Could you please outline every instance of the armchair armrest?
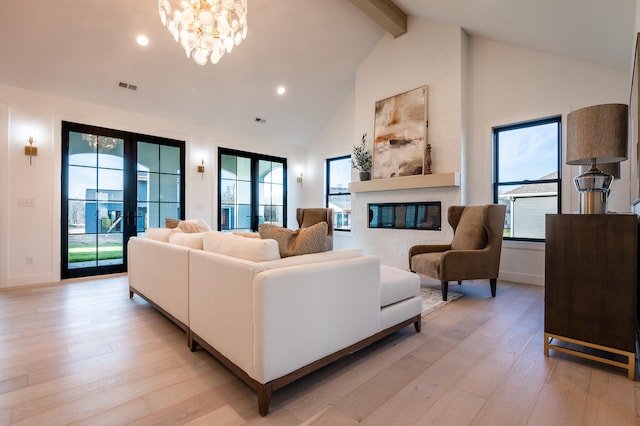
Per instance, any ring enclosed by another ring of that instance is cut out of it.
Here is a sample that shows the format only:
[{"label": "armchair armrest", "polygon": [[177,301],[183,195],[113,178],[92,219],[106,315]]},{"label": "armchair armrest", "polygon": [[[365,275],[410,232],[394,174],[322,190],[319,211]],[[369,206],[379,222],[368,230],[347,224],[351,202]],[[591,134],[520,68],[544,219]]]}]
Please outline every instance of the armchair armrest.
[{"label": "armchair armrest", "polygon": [[451,244],[433,244],[431,245],[418,245],[412,246],[409,250],[408,259],[409,263],[409,267],[411,270],[411,260],[413,256],[420,254],[428,253],[441,252],[447,251],[451,249]]},{"label": "armchair armrest", "polygon": [[499,265],[493,265],[491,253],[489,249],[483,249],[479,250],[450,250],[442,256],[441,263],[441,280],[446,281],[457,281],[467,279],[484,279],[497,278]]}]

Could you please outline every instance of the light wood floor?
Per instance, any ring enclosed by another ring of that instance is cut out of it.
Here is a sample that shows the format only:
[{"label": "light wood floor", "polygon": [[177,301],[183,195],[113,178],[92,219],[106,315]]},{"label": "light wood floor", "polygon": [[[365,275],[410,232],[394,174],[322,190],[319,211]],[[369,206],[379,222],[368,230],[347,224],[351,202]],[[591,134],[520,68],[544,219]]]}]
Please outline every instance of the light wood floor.
[{"label": "light wood floor", "polygon": [[622,370],[554,352],[547,359],[543,354],[543,287],[498,282],[498,298],[490,299],[488,282],[466,283],[450,290],[463,292],[465,296],[424,317],[422,333],[416,334],[412,326],[274,393],[269,416],[262,418],[258,415],[256,394],[203,351],[189,352],[185,334],[138,297],[128,299],[126,276],[107,278],[0,291],[0,424],[58,425],[176,424],[203,425],[349,425],[359,423],[370,425],[639,425],[640,388]]}]

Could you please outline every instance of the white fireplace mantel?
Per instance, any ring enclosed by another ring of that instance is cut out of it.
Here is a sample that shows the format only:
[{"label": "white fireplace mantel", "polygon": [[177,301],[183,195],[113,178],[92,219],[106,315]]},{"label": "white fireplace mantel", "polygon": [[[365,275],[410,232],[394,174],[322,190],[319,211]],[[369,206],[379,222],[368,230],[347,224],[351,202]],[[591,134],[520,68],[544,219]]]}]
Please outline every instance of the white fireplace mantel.
[{"label": "white fireplace mantel", "polygon": [[445,173],[423,175],[407,176],[384,179],[375,179],[366,181],[350,182],[349,189],[350,193],[384,191],[410,189],[432,188],[439,187],[453,187],[460,186],[460,172],[451,172]]}]

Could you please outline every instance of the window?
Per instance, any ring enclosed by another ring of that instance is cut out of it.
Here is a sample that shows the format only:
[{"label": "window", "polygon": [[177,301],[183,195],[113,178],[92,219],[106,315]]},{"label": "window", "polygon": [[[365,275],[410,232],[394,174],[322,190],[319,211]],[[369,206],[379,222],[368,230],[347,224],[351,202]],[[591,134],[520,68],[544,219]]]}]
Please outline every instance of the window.
[{"label": "window", "polygon": [[218,204],[218,229],[222,231],[257,231],[259,224],[265,223],[286,226],[286,159],[228,149],[220,148],[218,154],[219,173]]},{"label": "window", "polygon": [[326,206],[333,209],[333,218],[334,230],[343,231],[350,231],[351,227],[351,195],[349,192],[349,184],[351,181],[351,173],[352,165],[350,156],[343,156],[341,157],[331,158],[326,160]]},{"label": "window", "polygon": [[543,241],[545,237],[545,215],[561,212],[561,117],[557,117],[493,128],[494,148],[494,167],[493,202],[506,205],[507,209],[503,235],[505,239],[520,240]]}]

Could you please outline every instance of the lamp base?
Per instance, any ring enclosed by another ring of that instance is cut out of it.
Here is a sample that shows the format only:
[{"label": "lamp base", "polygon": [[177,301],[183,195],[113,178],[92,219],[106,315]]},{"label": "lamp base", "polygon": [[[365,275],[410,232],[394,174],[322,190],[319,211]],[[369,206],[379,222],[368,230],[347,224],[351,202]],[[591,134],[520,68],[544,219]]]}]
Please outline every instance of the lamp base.
[{"label": "lamp base", "polygon": [[584,191],[580,193],[580,214],[606,214],[608,210],[608,192],[594,191]]},{"label": "lamp base", "polygon": [[608,210],[607,203],[613,176],[603,172],[597,169],[595,163],[592,163],[590,170],[574,178],[574,183],[580,195],[580,214],[606,214]]}]

